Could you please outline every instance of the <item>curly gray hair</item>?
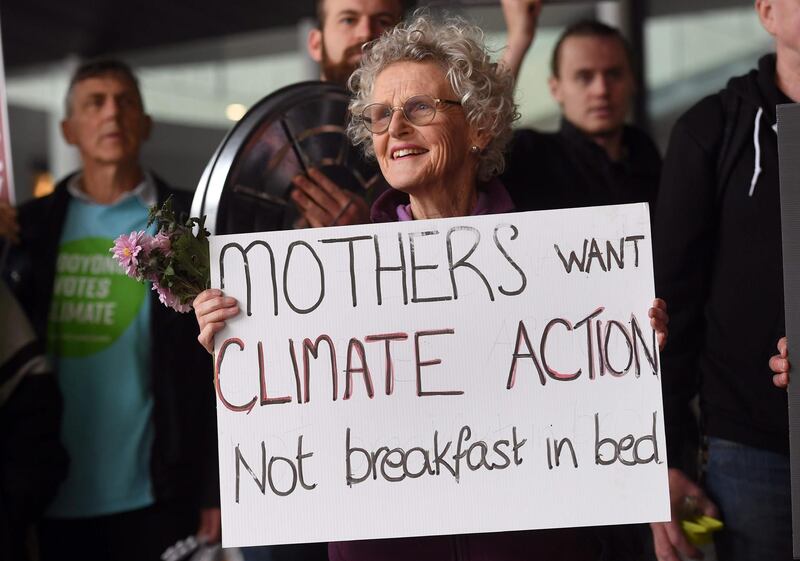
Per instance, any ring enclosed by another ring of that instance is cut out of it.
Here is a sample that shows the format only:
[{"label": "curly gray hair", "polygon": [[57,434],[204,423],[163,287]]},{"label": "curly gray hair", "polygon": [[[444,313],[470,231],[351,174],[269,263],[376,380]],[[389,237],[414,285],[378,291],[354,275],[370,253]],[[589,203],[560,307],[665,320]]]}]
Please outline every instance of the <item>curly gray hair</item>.
[{"label": "curly gray hair", "polygon": [[376,77],[387,67],[398,62],[435,62],[441,66],[452,89],[462,104],[468,124],[476,130],[486,131],[491,140],[481,153],[478,168],[478,180],[485,181],[502,172],[505,166],[504,150],[511,137],[511,125],[519,116],[513,97],[514,84],[512,75],[492,60],[485,46],[483,30],[459,17],[450,17],[436,22],[423,11],[416,11],[412,20],[397,26],[370,44],[365,52],[360,66],[352,75],[348,84],[354,95],[348,107],[353,117],[348,124],[347,133],[354,145],[362,145],[367,157],[375,157],[371,134],[364,126],[360,117],[364,108],[369,104]]}]

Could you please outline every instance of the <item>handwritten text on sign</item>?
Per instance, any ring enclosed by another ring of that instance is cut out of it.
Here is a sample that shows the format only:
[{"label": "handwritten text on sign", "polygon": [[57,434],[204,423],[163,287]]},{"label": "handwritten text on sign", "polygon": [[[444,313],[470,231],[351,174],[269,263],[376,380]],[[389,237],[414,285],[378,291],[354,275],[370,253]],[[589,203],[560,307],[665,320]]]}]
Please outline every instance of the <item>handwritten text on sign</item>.
[{"label": "handwritten text on sign", "polygon": [[217,337],[215,359],[224,544],[233,546],[628,523],[668,519],[669,511],[657,343],[646,314],[654,296],[648,211],[645,205],[618,206],[217,237],[211,239],[212,284],[238,299],[241,311]]}]

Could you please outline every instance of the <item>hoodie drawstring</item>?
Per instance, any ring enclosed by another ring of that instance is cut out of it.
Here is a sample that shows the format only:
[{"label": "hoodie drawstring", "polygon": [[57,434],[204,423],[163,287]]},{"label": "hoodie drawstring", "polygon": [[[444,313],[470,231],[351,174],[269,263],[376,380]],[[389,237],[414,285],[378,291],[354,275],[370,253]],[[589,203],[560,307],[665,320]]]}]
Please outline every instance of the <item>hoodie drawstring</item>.
[{"label": "hoodie drawstring", "polygon": [[751,181],[749,193],[749,197],[752,197],[759,177],[762,171],[761,164],[761,151],[759,139],[761,118],[763,114],[763,108],[759,107],[755,118],[753,142],[755,151],[755,159],[753,175]]}]

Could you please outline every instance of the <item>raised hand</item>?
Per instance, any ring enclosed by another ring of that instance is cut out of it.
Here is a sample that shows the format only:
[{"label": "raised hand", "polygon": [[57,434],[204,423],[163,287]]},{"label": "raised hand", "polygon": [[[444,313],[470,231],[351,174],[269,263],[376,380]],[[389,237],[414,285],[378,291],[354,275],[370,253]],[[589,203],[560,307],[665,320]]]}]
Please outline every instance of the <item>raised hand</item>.
[{"label": "raised hand", "polygon": [[542,7],[542,0],[501,0],[502,7],[508,35],[507,46],[500,62],[517,78],[523,60],[535,37],[538,20]]}]

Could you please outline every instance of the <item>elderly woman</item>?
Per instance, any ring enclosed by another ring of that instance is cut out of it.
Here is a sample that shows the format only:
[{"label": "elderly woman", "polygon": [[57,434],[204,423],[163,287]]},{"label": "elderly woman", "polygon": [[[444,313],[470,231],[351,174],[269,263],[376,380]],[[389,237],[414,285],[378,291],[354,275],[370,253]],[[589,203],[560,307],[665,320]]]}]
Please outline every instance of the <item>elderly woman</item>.
[{"label": "elderly woman", "polygon": [[[491,60],[483,44],[483,33],[476,27],[456,18],[438,24],[425,17],[418,17],[412,22],[398,26],[371,44],[349,84],[355,95],[349,107],[354,117],[347,131],[351,139],[377,160],[385,178],[393,189],[382,194],[372,206],[373,221],[396,221],[510,212],[514,210],[512,200],[496,176],[504,167],[503,151],[511,135],[511,123],[517,118],[512,77]],[[589,560],[598,558],[600,547],[591,530],[570,530],[518,532],[332,543],[329,547],[330,558],[336,561],[370,559],[490,559],[494,560],[531,559]],[[239,312],[235,301],[212,289],[199,296],[194,305],[201,328],[200,342],[211,352],[214,336],[228,318]],[[651,322],[662,345],[665,340],[667,318],[663,302],[657,300],[650,312]]]},{"label": "elderly woman", "polygon": [[354,144],[363,146],[367,155],[375,157],[388,184],[393,188],[378,199],[373,208],[373,220],[392,221],[506,212],[514,210],[510,198],[496,176],[504,167],[503,151],[511,135],[511,123],[518,117],[513,99],[513,79],[492,63],[483,48],[479,29],[457,21],[436,25],[423,17],[406,26],[400,26],[374,43],[351,78],[350,85],[355,94],[349,108],[354,117],[347,131]]}]

